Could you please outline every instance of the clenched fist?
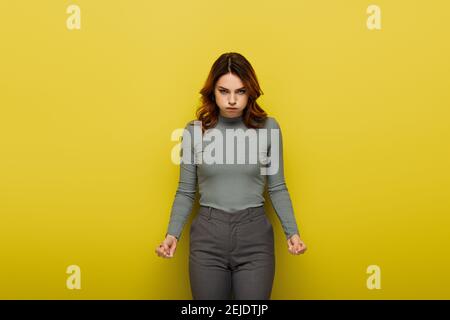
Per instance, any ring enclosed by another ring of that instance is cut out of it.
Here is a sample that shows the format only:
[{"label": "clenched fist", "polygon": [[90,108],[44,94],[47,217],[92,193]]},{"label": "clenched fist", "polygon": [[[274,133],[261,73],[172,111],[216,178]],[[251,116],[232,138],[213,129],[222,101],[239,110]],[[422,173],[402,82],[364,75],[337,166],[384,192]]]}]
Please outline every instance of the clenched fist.
[{"label": "clenched fist", "polygon": [[297,255],[302,254],[305,252],[307,248],[304,242],[301,240],[299,235],[298,234],[294,234],[287,240],[288,246],[288,251],[292,254]]},{"label": "clenched fist", "polygon": [[165,239],[155,250],[156,254],[160,257],[165,258],[172,258],[176,250],[177,243],[177,239],[174,235],[167,234],[166,238]]}]

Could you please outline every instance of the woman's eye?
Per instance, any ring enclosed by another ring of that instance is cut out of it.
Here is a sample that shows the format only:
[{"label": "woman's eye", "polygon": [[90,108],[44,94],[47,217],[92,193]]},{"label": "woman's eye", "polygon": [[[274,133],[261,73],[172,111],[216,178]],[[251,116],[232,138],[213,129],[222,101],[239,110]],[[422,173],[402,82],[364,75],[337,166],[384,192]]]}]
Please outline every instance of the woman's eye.
[{"label": "woman's eye", "polygon": [[[239,90],[240,95],[241,94],[245,94],[246,91],[244,90]],[[228,92],[225,90],[219,90],[219,92],[223,94]]]}]

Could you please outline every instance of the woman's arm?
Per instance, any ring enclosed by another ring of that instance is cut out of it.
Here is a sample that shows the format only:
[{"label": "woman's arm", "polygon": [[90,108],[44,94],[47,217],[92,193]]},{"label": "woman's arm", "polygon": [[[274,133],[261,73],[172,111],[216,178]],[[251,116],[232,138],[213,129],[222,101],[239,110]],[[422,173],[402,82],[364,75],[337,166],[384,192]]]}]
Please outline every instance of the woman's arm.
[{"label": "woman's arm", "polygon": [[[193,140],[194,134],[193,133],[194,126],[190,122],[185,126],[185,130],[181,139],[182,143],[180,153],[181,159],[179,181],[171,211],[169,224],[166,235],[168,234],[175,236],[179,240],[184,226],[192,210],[194,200],[195,200],[197,181],[196,165],[194,162],[194,144]],[[188,133],[190,136],[191,147],[186,150],[182,147],[184,141],[188,142],[190,140],[185,138]],[[190,162],[184,163],[183,160],[183,156],[184,152],[190,152]]]},{"label": "woman's arm", "polygon": [[[297,223],[295,218],[292,204],[285,180],[284,173],[283,150],[283,141],[280,127],[277,121],[270,116],[267,121],[269,121],[268,126],[268,141],[271,141],[271,129],[277,129],[279,134],[278,137],[278,151],[274,145],[272,149],[272,141],[269,145],[268,156],[271,157],[272,151],[274,148],[274,152],[278,152],[278,169],[275,174],[271,174],[267,175],[267,185],[268,191],[272,204],[281,223],[287,239],[296,234],[300,235],[298,230]],[[274,161],[273,156],[271,161]]]}]

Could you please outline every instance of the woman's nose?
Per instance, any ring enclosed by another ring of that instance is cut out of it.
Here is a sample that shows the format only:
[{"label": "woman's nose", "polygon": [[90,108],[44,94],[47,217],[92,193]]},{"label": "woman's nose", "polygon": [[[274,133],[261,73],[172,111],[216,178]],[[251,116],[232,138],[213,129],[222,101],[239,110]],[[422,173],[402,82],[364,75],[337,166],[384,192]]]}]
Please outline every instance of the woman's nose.
[{"label": "woman's nose", "polygon": [[231,97],[229,101],[230,106],[231,105],[234,105],[236,103],[234,95],[231,95]]}]

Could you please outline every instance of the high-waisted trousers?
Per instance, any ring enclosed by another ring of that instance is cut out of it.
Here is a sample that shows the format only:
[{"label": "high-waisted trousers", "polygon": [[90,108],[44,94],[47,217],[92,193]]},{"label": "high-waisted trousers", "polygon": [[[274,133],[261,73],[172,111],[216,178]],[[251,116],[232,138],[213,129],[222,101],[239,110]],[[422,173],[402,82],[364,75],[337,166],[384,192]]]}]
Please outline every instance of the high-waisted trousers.
[{"label": "high-waisted trousers", "polygon": [[201,206],[191,225],[190,236],[189,274],[192,297],[196,300],[265,300],[270,299],[275,271],[274,240],[274,234],[272,225],[266,214],[264,206],[247,208],[233,213],[207,206]]}]

